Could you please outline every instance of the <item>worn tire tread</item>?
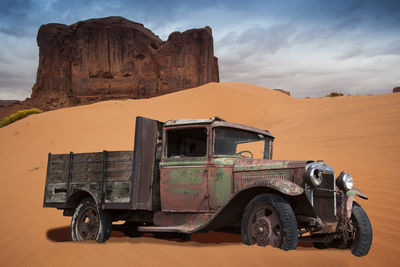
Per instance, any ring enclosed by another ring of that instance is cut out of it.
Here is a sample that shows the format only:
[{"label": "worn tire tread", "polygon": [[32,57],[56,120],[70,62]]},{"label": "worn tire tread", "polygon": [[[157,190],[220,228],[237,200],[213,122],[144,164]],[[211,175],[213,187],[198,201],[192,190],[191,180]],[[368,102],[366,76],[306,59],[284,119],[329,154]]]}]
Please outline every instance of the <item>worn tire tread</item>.
[{"label": "worn tire tread", "polygon": [[297,227],[297,223],[295,215],[289,203],[284,199],[278,195],[272,194],[263,194],[256,197],[251,201],[250,201],[246,207],[242,217],[242,225],[241,230],[242,242],[247,245],[252,245],[252,242],[251,242],[247,232],[248,220],[255,206],[265,202],[272,205],[275,209],[277,213],[280,220],[281,220],[283,237],[281,243],[279,247],[283,250],[292,250],[296,249],[298,241]]},{"label": "worn tire tread", "polygon": [[79,242],[80,241],[77,236],[75,230],[76,225],[77,221],[76,221],[81,209],[83,209],[86,205],[91,204],[92,204],[96,205],[97,209],[98,209],[100,218],[99,217],[100,225],[99,231],[97,234],[95,238],[96,242],[101,243],[102,243],[109,239],[112,229],[112,219],[109,213],[97,207],[96,203],[95,202],[92,198],[84,198],[80,203],[77,208],[76,208],[71,220],[70,228],[70,232],[71,240],[75,242]]},{"label": "worn tire tread", "polygon": [[354,239],[350,247],[352,254],[359,257],[367,255],[370,249],[373,237],[372,227],[369,219],[366,213],[362,207],[358,203],[354,202],[352,209],[352,219],[356,221],[357,225],[357,231]]}]

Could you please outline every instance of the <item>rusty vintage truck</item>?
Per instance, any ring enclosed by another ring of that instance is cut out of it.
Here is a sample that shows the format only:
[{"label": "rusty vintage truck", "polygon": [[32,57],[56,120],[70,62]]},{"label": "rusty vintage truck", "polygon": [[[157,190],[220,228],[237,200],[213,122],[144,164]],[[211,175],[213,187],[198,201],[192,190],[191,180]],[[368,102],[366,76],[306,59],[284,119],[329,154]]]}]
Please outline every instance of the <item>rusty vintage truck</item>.
[{"label": "rusty vintage truck", "polygon": [[353,187],[353,177],[344,171],[336,177],[333,168],[321,161],[300,161],[272,160],[274,138],[269,131],[225,121],[217,117],[209,119],[185,119],[171,120],[164,123],[143,117],[136,117],[134,151],[108,151],[90,153],[49,154],[43,206],[61,209],[64,216],[72,216],[70,229],[72,241],[93,240],[104,243],[110,236],[113,221],[126,221],[121,226],[131,234],[151,233],[155,236],[189,239],[191,234],[210,230],[241,234],[243,243],[249,245],[256,244],[262,246],[268,245],[285,250],[295,249],[299,241],[313,242],[316,248],[340,247],[350,249],[355,256],[363,256],[368,253],[372,240],[372,229],[369,219],[362,207],[353,199],[357,197],[367,199],[365,194]]}]

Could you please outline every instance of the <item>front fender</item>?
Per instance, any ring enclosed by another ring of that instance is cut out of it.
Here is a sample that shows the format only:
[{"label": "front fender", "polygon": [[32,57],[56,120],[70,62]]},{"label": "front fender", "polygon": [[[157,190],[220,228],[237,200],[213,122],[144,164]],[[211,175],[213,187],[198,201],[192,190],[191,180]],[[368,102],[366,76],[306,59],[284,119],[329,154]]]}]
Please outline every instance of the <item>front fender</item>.
[{"label": "front fender", "polygon": [[348,196],[357,196],[362,198],[368,200],[368,198],[365,193],[364,193],[360,190],[356,188],[352,188],[352,189],[347,191],[346,194]]},{"label": "front fender", "polygon": [[209,218],[197,228],[190,232],[196,232],[204,229],[208,230],[213,230],[228,224],[232,223],[242,216],[242,213],[247,204],[255,197],[260,194],[278,192],[292,197],[301,195],[305,192],[303,188],[292,182],[284,179],[276,178],[269,178],[265,179],[259,179],[246,186],[240,188]]},{"label": "front fender", "polygon": [[284,179],[278,178],[269,178],[265,179],[260,179],[253,182],[251,184],[241,188],[238,192],[249,189],[249,188],[258,187],[265,187],[273,189],[282,193],[286,195],[293,196],[297,196],[303,194],[304,190],[303,188],[296,184],[290,181]]},{"label": "front fender", "polygon": [[351,218],[352,210],[354,199],[355,196],[357,196],[367,200],[369,198],[363,192],[356,188],[352,188],[352,189],[347,191],[346,194],[347,197],[346,204],[347,218]]}]

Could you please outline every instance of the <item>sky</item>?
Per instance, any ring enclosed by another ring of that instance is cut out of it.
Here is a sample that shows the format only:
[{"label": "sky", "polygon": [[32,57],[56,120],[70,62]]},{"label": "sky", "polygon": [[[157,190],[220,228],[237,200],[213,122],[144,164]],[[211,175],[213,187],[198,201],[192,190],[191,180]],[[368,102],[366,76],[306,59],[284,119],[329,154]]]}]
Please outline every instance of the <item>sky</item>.
[{"label": "sky", "polygon": [[283,89],[291,92],[294,97],[321,97],[333,91],[357,95],[390,93],[394,87],[400,86],[400,0],[261,0],[249,1],[226,0],[222,1],[214,0],[189,1],[163,0],[132,1],[126,0],[0,0],[0,99],[15,99],[22,100],[30,96],[32,87],[35,82],[38,63],[39,51],[36,41],[36,34],[41,24],[54,23],[61,23],[69,25],[81,20],[111,16],[121,16],[144,25],[165,41],[172,32],[208,26],[213,30],[215,56],[219,59],[220,80],[249,83],[273,89]]}]

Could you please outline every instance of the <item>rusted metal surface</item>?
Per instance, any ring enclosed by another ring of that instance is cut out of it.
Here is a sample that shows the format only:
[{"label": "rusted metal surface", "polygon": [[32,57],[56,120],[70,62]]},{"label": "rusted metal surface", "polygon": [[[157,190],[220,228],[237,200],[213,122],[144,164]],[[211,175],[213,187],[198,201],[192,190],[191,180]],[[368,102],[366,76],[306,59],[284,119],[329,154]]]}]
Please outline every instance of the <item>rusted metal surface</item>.
[{"label": "rusted metal surface", "polygon": [[322,229],[317,231],[313,232],[313,234],[332,233],[336,232],[336,230],[338,225],[338,221],[334,221],[336,222],[324,222],[323,225]]},{"label": "rusted metal surface", "polygon": [[274,207],[270,204],[265,203],[257,209],[256,208],[250,216],[250,218],[247,231],[251,238],[250,242],[255,243],[260,246],[270,245],[273,247],[278,247],[280,244],[283,237],[282,229],[282,225],[277,213]]},{"label": "rusted metal surface", "polygon": [[154,226],[176,227],[181,229],[185,228],[186,232],[190,232],[196,229],[202,225],[209,220],[209,218],[214,214],[210,213],[182,213],[160,212],[156,212],[154,215]]},{"label": "rusted metal surface", "polygon": [[227,201],[228,201],[231,196],[234,192],[233,177],[233,167],[229,166],[210,166],[208,169],[209,177],[208,182],[209,202],[210,210],[215,211],[219,209]]},{"label": "rusted metal surface", "polygon": [[216,120],[212,122],[212,127],[228,127],[235,128],[247,131],[258,133],[269,137],[270,138],[274,139],[274,137],[269,131],[263,130],[253,127],[245,125],[234,123],[223,121]]},{"label": "rusted metal surface", "polygon": [[178,211],[197,212],[201,211],[205,212],[209,212],[208,197],[208,170],[204,162],[199,162],[198,166],[195,165],[182,167],[178,166],[163,166],[161,169],[161,182],[160,186],[161,190],[161,205],[162,211]]},{"label": "rusted metal surface", "polygon": [[235,163],[234,171],[256,171],[276,169],[283,169],[300,168],[304,168],[306,164],[306,161],[287,161],[277,160],[255,159],[251,159],[239,158]]},{"label": "rusted metal surface", "polygon": [[347,210],[346,214],[348,219],[350,219],[352,211],[353,204],[354,198],[354,196],[350,195],[351,196],[347,196],[346,207],[346,212]]},{"label": "rusted metal surface", "polygon": [[162,125],[160,122],[146,118],[141,117],[137,117],[136,121],[135,136],[135,147],[134,156],[135,166],[133,169],[132,181],[133,189],[131,192],[131,197],[133,200],[131,203],[131,209],[153,210],[160,209],[159,190],[159,182],[158,167],[161,155],[161,133]]},{"label": "rusted metal surface", "polygon": [[303,193],[304,191],[305,190],[296,184],[290,181],[279,178],[268,178],[266,179],[259,179],[252,182],[243,187],[241,187],[238,191],[246,189],[253,187],[267,187],[278,191],[286,195],[293,196],[297,196]]},{"label": "rusted metal surface", "polygon": [[345,193],[347,194],[345,195],[350,196],[358,196],[364,199],[368,199],[367,195],[360,190],[356,188],[353,188]]},{"label": "rusted metal surface", "polygon": [[187,125],[196,124],[196,125],[201,124],[209,124],[215,120],[215,118],[211,118],[209,119],[180,119],[170,120],[166,122],[165,123],[164,125],[168,127],[169,126]]}]

